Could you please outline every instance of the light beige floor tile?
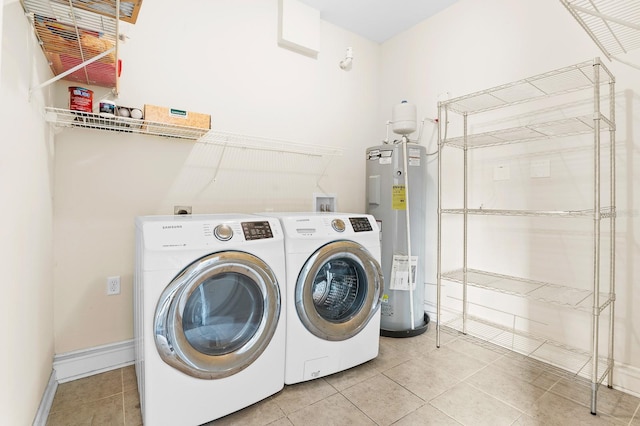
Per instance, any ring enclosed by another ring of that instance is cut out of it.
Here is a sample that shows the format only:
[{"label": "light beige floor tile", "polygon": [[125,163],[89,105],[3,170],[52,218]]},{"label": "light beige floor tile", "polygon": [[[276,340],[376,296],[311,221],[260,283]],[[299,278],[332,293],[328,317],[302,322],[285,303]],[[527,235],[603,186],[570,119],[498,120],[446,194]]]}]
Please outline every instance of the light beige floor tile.
[{"label": "light beige floor tile", "polygon": [[287,415],[328,397],[336,393],[335,388],[330,385],[322,378],[318,379],[291,385],[285,386],[283,390],[274,396],[273,400],[281,409]]},{"label": "light beige floor tile", "polygon": [[[640,398],[612,389],[607,388],[605,384],[599,387],[597,394],[597,412],[614,417],[627,423],[631,421],[640,404]],[[561,395],[590,409],[591,403],[591,384],[585,380],[581,379],[569,380],[571,379],[562,379],[556,385],[551,388],[551,392]]]},{"label": "light beige floor tile", "polygon": [[[316,421],[320,415],[337,407],[347,415],[354,415],[351,421],[334,424],[390,424],[396,421],[398,425],[454,425],[454,412],[460,422],[469,425],[497,424],[495,415],[510,417],[517,407],[527,412],[514,418],[513,424],[519,426],[593,424],[612,424],[640,426],[640,399],[624,393],[601,386],[598,393],[598,417],[590,414],[590,385],[588,381],[572,380],[540,363],[517,354],[509,353],[494,360],[485,344],[478,345],[467,336],[442,332],[442,347],[435,350],[435,326],[422,335],[401,339],[381,337],[380,354],[376,359],[346,371],[320,379],[286,387],[283,391],[237,413],[224,419],[227,424],[289,426],[295,425],[286,415],[300,424]],[[59,385],[52,406],[47,424],[53,426],[98,425],[115,425],[138,426],[142,425],[134,366],[128,367]],[[480,414],[474,417],[467,413],[475,407]],[[540,390],[552,390],[531,403],[540,394]],[[338,420],[330,416],[322,425]],[[462,419],[466,414],[472,421]],[[422,399],[432,401],[426,405]]]},{"label": "light beige floor tile", "polygon": [[459,423],[439,410],[429,404],[427,404],[404,417],[392,425],[396,426],[459,426]]},{"label": "light beige floor tile", "polygon": [[269,423],[269,425],[267,426],[293,426],[293,424],[288,418],[284,417],[280,419],[275,421],[276,422]]},{"label": "light beige floor tile", "polygon": [[367,425],[374,425],[376,424],[341,394],[336,394],[292,414],[287,418],[296,426],[318,426]]},{"label": "light beige floor tile", "polygon": [[135,371],[135,367],[132,365],[121,369],[122,373],[123,391],[133,390],[137,390],[137,380]]},{"label": "light beige floor tile", "polygon": [[[443,327],[442,326],[440,336],[440,342],[441,346],[445,346],[463,336],[462,334],[454,330]],[[429,328],[425,334],[426,337],[433,340],[435,344],[437,338],[436,333],[436,328],[435,324],[431,324]]]},{"label": "light beige floor tile", "polygon": [[400,419],[424,404],[422,400],[387,377],[380,374],[346,390],[342,394],[369,417],[379,425],[388,425]]},{"label": "light beige floor tile", "polygon": [[493,345],[479,345],[471,342],[463,338],[459,338],[446,345],[449,348],[473,358],[486,363],[490,363],[495,361],[504,355],[505,350]]},{"label": "light beige floor tile", "polygon": [[431,401],[431,405],[463,424],[478,426],[485,425],[489,426],[509,425],[521,416],[522,412],[477,389],[466,383],[460,383],[448,391]]},{"label": "light beige floor tile", "polygon": [[543,371],[539,376],[534,379],[531,383],[542,389],[548,390],[563,378],[555,372]]},{"label": "light beige floor tile", "polygon": [[547,391],[527,382],[509,375],[490,365],[468,378],[465,382],[486,393],[518,409],[523,410],[530,407],[534,403]]},{"label": "light beige floor tile", "polygon": [[458,380],[462,380],[483,368],[488,364],[486,363],[451,349],[447,346],[442,346],[442,347],[431,352],[426,355],[423,360],[431,365],[435,368],[442,369]]},{"label": "light beige floor tile", "polygon": [[539,424],[552,426],[581,425],[619,425],[628,424],[617,421],[613,418],[603,414],[592,415],[589,408],[551,392],[547,392],[525,412],[530,417],[525,417],[520,425],[539,425]]},{"label": "light beige floor tile", "polygon": [[67,410],[62,410],[50,413],[46,426],[113,426],[124,425],[124,419],[122,394],[118,394],[110,397],[92,401],[85,404],[77,404]]},{"label": "light beige floor tile", "polygon": [[379,372],[383,372],[410,359],[411,359],[410,355],[401,351],[394,345],[393,338],[381,337],[380,339],[379,352],[378,356],[369,363]]},{"label": "light beige floor tile", "polygon": [[342,391],[350,387],[379,374],[375,364],[371,361],[352,368],[323,378],[338,391]]},{"label": "light beige floor tile", "polygon": [[535,363],[531,363],[525,358],[515,357],[508,355],[500,358],[491,364],[494,367],[514,377],[529,383],[536,383],[540,378],[544,372],[544,370],[538,367]]},{"label": "light beige floor tile", "polygon": [[244,409],[208,423],[206,425],[217,426],[235,425],[252,426],[265,426],[286,417],[284,413],[276,403],[272,400],[263,400]]},{"label": "light beige floor tile", "polygon": [[64,383],[59,385],[56,392],[50,412],[72,409],[80,404],[84,404],[118,394],[122,392],[122,373],[119,369]]},{"label": "light beige floor tile", "polygon": [[137,389],[124,391],[124,420],[125,426],[140,426],[143,424],[140,406],[139,394]]},{"label": "light beige floor tile", "polygon": [[457,384],[460,380],[448,374],[449,372],[424,359],[410,360],[387,371],[383,374],[410,391],[425,401],[429,401]]},{"label": "light beige floor tile", "polygon": [[411,358],[419,358],[432,351],[437,349],[434,340],[425,334],[416,336],[399,338],[388,338],[391,345],[397,350]]}]

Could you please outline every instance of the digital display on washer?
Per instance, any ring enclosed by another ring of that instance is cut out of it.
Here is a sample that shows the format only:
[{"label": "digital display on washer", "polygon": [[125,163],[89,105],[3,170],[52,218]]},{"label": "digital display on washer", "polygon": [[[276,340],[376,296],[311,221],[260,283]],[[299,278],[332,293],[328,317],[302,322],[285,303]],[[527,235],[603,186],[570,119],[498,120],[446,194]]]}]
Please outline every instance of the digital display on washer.
[{"label": "digital display on washer", "polygon": [[259,221],[255,222],[243,222],[241,223],[244,235],[246,240],[256,240],[260,239],[273,238],[273,234],[268,221]]},{"label": "digital display on washer", "polygon": [[357,217],[353,218],[349,218],[349,220],[354,230],[354,232],[360,232],[371,231],[373,230],[368,218],[364,217]]}]

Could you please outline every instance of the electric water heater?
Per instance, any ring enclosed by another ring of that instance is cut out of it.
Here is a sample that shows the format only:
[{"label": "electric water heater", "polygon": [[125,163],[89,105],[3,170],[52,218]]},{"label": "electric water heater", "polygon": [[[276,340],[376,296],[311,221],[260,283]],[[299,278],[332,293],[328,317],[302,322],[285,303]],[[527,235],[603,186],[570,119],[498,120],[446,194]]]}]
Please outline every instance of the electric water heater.
[{"label": "electric water heater", "polygon": [[367,213],[375,216],[381,231],[381,264],[385,281],[385,291],[381,306],[381,335],[393,337],[407,337],[420,334],[426,330],[428,323],[428,317],[424,310],[425,289],[424,284],[426,224],[426,147],[412,143],[404,142],[371,147],[366,150],[366,170],[367,178],[366,191]]}]

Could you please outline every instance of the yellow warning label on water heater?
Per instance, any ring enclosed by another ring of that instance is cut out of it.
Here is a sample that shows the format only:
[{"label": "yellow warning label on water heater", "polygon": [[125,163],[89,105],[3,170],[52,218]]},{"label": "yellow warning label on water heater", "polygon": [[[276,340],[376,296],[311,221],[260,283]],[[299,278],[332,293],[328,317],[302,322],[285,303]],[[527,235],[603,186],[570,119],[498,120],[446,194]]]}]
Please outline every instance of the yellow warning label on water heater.
[{"label": "yellow warning label on water heater", "polygon": [[406,202],[405,185],[394,185],[392,188],[392,209],[397,210],[406,210]]}]

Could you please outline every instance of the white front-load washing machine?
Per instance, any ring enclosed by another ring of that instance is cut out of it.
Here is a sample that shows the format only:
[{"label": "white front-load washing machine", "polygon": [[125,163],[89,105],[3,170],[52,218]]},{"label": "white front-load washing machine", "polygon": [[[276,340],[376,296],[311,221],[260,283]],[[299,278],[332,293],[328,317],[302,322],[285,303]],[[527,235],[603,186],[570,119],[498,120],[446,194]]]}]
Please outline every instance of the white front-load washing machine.
[{"label": "white front-load washing machine", "polygon": [[134,317],[135,365],[144,425],[199,425],[241,409],[280,391],[284,385],[285,335],[285,266],[282,229],[279,221],[273,218],[245,215],[181,215],[177,216],[148,216],[136,218],[136,265],[134,281]]},{"label": "white front-load washing machine", "polygon": [[317,213],[268,213],[280,219],[285,237],[287,280],[285,301],[287,320],[285,384],[293,384],[339,372],[373,359],[378,355],[380,324],[380,303],[383,292],[383,277],[380,265],[380,243],[378,226],[373,216],[363,214]]}]

